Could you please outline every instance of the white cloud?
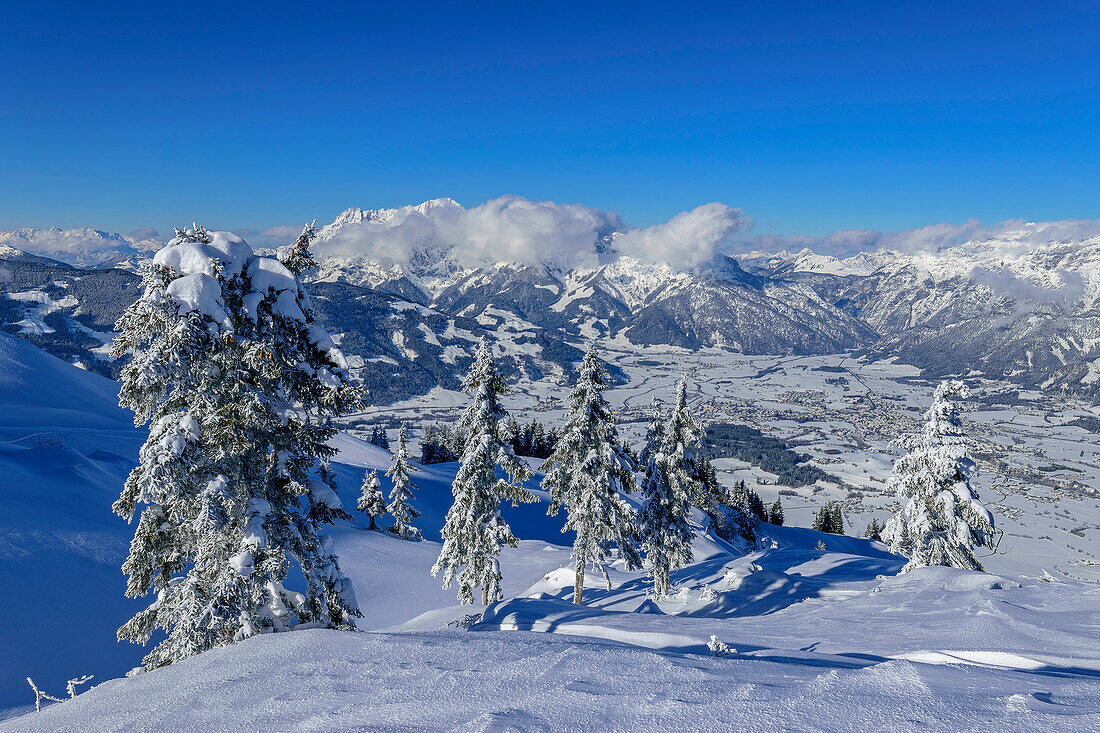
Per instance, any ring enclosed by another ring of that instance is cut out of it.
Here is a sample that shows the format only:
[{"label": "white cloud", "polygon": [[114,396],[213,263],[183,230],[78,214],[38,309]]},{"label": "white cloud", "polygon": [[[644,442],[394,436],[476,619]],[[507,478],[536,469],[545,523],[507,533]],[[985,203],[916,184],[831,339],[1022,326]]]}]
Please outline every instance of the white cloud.
[{"label": "white cloud", "polygon": [[667,222],[646,228],[628,231],[616,241],[616,248],[623,254],[653,262],[666,263],[676,267],[694,267],[712,260],[719,249],[730,244],[734,235],[748,227],[749,221],[743,211],[715,202],[678,214]]},{"label": "white cloud", "polygon": [[743,212],[715,202],[677,215],[667,222],[643,229],[630,229],[617,214],[581,205],[533,201],[517,196],[503,196],[467,210],[448,198],[383,212],[374,219],[346,225],[326,241],[319,243],[317,250],[321,256],[366,257],[382,261],[406,262],[418,251],[438,249],[451,251],[461,264],[472,265],[503,261],[526,263],[554,261],[566,266],[591,265],[597,261],[596,240],[615,231],[621,233],[614,246],[622,254],[681,267],[692,267],[712,260],[718,248],[728,244],[734,234],[744,229],[748,221]]},{"label": "white cloud", "polygon": [[323,256],[367,257],[383,261],[407,262],[418,250],[435,249],[452,251],[459,262],[470,265],[501,261],[532,263],[553,259],[571,266],[594,255],[594,245],[598,238],[622,228],[622,222],[617,215],[581,205],[533,201],[517,196],[503,196],[467,210],[448,199],[435,200],[418,206],[386,211],[379,218],[345,226],[330,239],[318,244],[317,251]]},{"label": "white cloud", "polygon": [[515,196],[507,196],[488,201],[467,211],[459,219],[459,234],[464,246],[460,247],[460,257],[470,264],[487,261],[538,262],[549,256],[571,264],[594,253],[595,242],[600,237],[622,228],[622,223],[617,215],[576,204],[560,205],[550,202],[536,202]]},{"label": "white cloud", "polygon": [[969,274],[970,279],[986,286],[993,290],[995,294],[1011,298],[1016,301],[1017,312],[1025,312],[1024,302],[1053,304],[1068,310],[1088,293],[1086,285],[1081,273],[1060,269],[1053,271],[1060,282],[1059,287],[1048,287],[1019,276],[1007,268],[993,270],[982,267],[975,267]]},{"label": "white cloud", "polygon": [[296,239],[303,229],[303,225],[276,225],[259,232],[257,236],[292,240]]},{"label": "white cloud", "polygon": [[886,232],[871,230],[846,230],[822,237],[767,235],[752,236],[739,240],[729,251],[797,251],[807,248],[817,253],[846,257],[862,252],[878,250],[892,250],[910,254],[939,251],[965,243],[998,240],[999,246],[1007,253],[1004,242],[1012,242],[1022,253],[1059,241],[1076,241],[1100,234],[1100,220],[1086,220],[1072,219],[1048,222],[1027,222],[1018,219],[1005,221],[993,226],[984,226],[975,218],[960,224],[940,223],[909,230]]}]

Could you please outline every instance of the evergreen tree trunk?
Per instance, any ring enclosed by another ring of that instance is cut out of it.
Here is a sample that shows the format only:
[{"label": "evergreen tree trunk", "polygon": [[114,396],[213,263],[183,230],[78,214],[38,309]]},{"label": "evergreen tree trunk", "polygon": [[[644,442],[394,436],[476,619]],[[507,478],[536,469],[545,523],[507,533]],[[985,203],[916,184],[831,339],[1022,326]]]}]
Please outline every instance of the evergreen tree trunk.
[{"label": "evergreen tree trunk", "polygon": [[487,606],[489,602],[488,593],[488,587],[483,585],[483,596],[482,605]]},{"label": "evergreen tree trunk", "polygon": [[585,558],[582,556],[577,558],[576,567],[575,587],[574,598],[574,604],[581,605],[582,601],[583,589],[586,563]]}]

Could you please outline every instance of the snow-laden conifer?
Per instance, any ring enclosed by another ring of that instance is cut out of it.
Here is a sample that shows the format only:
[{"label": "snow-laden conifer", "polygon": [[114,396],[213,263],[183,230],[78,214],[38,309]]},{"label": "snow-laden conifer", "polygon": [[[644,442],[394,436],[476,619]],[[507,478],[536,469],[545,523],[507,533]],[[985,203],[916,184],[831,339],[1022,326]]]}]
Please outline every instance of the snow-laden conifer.
[{"label": "snow-laden conifer", "polygon": [[550,515],[555,514],[564,506],[568,516],[562,532],[572,530],[576,533],[572,554],[575,564],[574,603],[581,604],[586,567],[599,568],[610,586],[605,566],[613,542],[629,568],[639,567],[640,561],[633,544],[636,534],[634,511],[621,494],[634,489],[633,464],[620,443],[613,414],[602,393],[608,381],[593,346],[584,357],[576,385],[569,396],[569,413],[555,449],[542,467],[545,474],[542,486],[551,496]]},{"label": "snow-laden conifer", "polygon": [[908,556],[909,560],[903,571],[923,566],[942,565],[975,570],[984,569],[974,553],[977,548],[992,546],[994,531],[993,518],[970,485],[970,474],[974,466],[968,455],[967,438],[962,428],[957,400],[968,397],[967,387],[960,380],[947,380],[938,385],[922,432],[902,441],[909,452],[895,463],[893,474],[887,484],[905,503],[901,510],[887,522],[880,536],[892,551]]},{"label": "snow-laden conifer", "polygon": [[[319,527],[344,514],[326,464],[335,451],[326,444],[336,431],[329,418],[358,407],[361,392],[350,383],[343,356],[312,316],[309,297],[296,274],[313,263],[307,248],[314,230],[308,226],[285,262],[255,255],[245,242],[230,232],[209,232],[197,226],[177,236],[142,268],[142,295],[119,319],[115,351],[133,354],[122,373],[121,404],[134,410],[137,424],[150,423],[150,434],[113,510],[129,520],[141,509],[125,570],[128,575],[127,596],[139,597],[155,591],[154,601],[118,630],[118,638],[144,644],[158,627],[168,634],[143,660],[149,670],[258,633],[305,626],[350,628],[358,610],[351,584],[341,572],[330,540]],[[300,593],[283,589],[291,563],[297,563],[305,584]]]},{"label": "snow-laden conifer", "polygon": [[785,518],[780,498],[777,496],[776,500],[770,507],[768,511],[768,522],[774,525],[782,526]]},{"label": "snow-laden conifer", "polygon": [[647,429],[645,441],[639,458],[638,465],[644,468],[649,462],[653,452],[659,449],[663,441],[664,423],[665,418],[661,401],[657,396],[653,396],[650,405],[650,419]]},{"label": "snow-laden conifer", "polygon": [[687,401],[687,381],[685,377],[678,384],[676,401],[662,429],[665,453],[672,458],[674,464],[681,473],[677,474],[692,504],[706,511],[712,504],[712,498],[708,490],[706,471],[708,463],[705,459],[701,443],[703,432],[701,425],[695,417]]},{"label": "snow-laden conifer", "polygon": [[398,434],[398,446],[386,475],[391,480],[393,485],[387,510],[394,518],[394,524],[389,531],[405,539],[414,540],[421,540],[421,532],[411,522],[422,514],[411,506],[410,502],[414,497],[415,486],[410,479],[410,467],[406,428],[402,424]]},{"label": "snow-laden conifer", "polygon": [[[482,603],[487,604],[502,599],[499,554],[503,545],[515,546],[517,541],[499,511],[501,502],[509,499],[512,503],[536,501],[535,496],[518,484],[528,477],[529,471],[516,457],[506,435],[507,412],[499,400],[508,388],[496,366],[488,340],[483,338],[465,384],[474,399],[463,415],[456,432],[464,438],[459,469],[452,485],[454,501],[447,514],[442,534],[443,546],[431,574],[443,573],[443,587],[447,588],[458,578],[458,600],[465,605],[474,603],[474,588],[482,587]],[[498,466],[504,470],[507,479],[498,479],[496,472]]]},{"label": "snow-laden conifer", "polygon": [[379,478],[375,470],[366,470],[357,507],[359,512],[366,514],[369,520],[369,529],[373,530],[377,529],[377,519],[386,514],[387,508],[384,496],[381,490]]},{"label": "snow-laden conifer", "polygon": [[697,486],[698,500],[696,504],[698,506],[709,514],[715,513],[720,505],[727,501],[729,492],[719,483],[716,471],[708,457],[701,450],[696,462],[694,478]]},{"label": "snow-laden conifer", "polygon": [[882,532],[885,528],[885,524],[877,518],[873,518],[866,528],[864,533],[864,537],[881,542],[881,536]]},{"label": "snow-laden conifer", "polygon": [[823,532],[840,535],[844,534],[844,523],[842,511],[838,502],[829,502],[824,506],[820,507],[812,523],[812,529]]},{"label": "snow-laden conifer", "polygon": [[[640,518],[640,535],[654,583],[654,595],[659,598],[666,597],[670,589],[670,571],[690,563],[693,557],[692,544],[694,533],[690,523],[690,506],[699,489],[694,456],[698,441],[698,427],[687,411],[685,379],[679,385],[676,405],[660,430],[656,431],[660,441],[654,445],[647,445],[643,455],[649,456],[641,487],[644,503]],[[660,421],[655,415],[653,423]]]},{"label": "snow-laden conifer", "polygon": [[372,431],[369,441],[371,444],[388,451],[390,446],[386,430],[383,426],[377,426]]}]

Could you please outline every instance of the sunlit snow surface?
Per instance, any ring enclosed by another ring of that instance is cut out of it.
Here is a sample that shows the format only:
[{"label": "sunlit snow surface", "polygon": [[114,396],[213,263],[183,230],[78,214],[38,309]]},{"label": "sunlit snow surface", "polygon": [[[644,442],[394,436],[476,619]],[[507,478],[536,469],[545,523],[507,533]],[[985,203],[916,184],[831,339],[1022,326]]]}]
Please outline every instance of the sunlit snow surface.
[{"label": "sunlit snow surface", "polygon": [[[428,467],[414,475],[425,542],[415,543],[353,525],[335,531],[342,567],[352,579],[364,614],[357,633],[311,631],[256,638],[133,678],[112,680],[140,661],[141,649],[114,641],[115,629],[144,604],[124,599],[120,566],[133,530],[109,511],[144,436],[114,404],[115,384],[71,367],[15,339],[0,334],[0,586],[9,616],[0,628],[0,705],[10,717],[0,730],[353,730],[372,729],[557,730],[1099,730],[1100,722],[1100,586],[1062,573],[1089,569],[1069,562],[1094,548],[1095,530],[1069,536],[1083,548],[1077,556],[1057,543],[1019,535],[1054,533],[1065,507],[1080,522],[1096,522],[1095,499],[1069,488],[1030,486],[993,510],[998,523],[1013,532],[988,564],[997,575],[936,568],[895,576],[903,562],[872,542],[792,527],[763,527],[763,549],[746,554],[699,530],[695,564],[673,574],[675,594],[655,604],[646,597],[646,576],[612,568],[610,591],[598,573],[588,573],[584,608],[573,606],[567,539],[542,503],[504,512],[522,543],[502,556],[506,600],[491,607],[463,607],[427,573],[435,557],[455,464]],[[840,460],[820,466],[867,493],[846,514],[857,532],[891,501],[872,492],[890,466],[886,441],[866,437],[910,424],[928,398],[903,367],[852,365],[849,388],[803,397],[839,373],[812,370],[842,360],[761,359],[613,354],[633,380],[610,394],[632,436],[640,426],[628,421],[687,368],[698,381],[698,407],[727,415],[753,399],[756,423],[785,437],[804,434],[809,453]],[[1057,428],[1069,416],[1036,415],[1036,405],[1021,405],[1010,423],[1000,409],[967,417],[987,436],[1020,445],[1064,446],[1061,465],[1083,468],[1094,450],[1080,428]],[[340,494],[352,507],[365,469],[386,467],[389,454],[344,434],[338,438]],[[847,495],[848,488],[821,485],[783,496],[790,523],[804,525],[818,502]],[[560,394],[525,384],[509,400],[521,415],[557,419]],[[35,714],[27,674],[51,694],[63,695],[66,679],[94,673],[96,687]],[[730,464],[722,480],[767,478],[756,469]],[[869,393],[880,407],[859,413],[855,397]],[[734,650],[714,658],[707,644],[715,636]],[[1018,449],[1017,465],[1052,458]],[[1035,559],[1044,542],[1058,549],[1060,559]],[[779,419],[820,409],[819,422]],[[425,407],[407,403],[394,412],[409,419]],[[860,414],[878,415],[879,425],[855,425]],[[760,489],[770,501],[777,487],[766,483]],[[447,414],[443,393],[432,408]]]}]

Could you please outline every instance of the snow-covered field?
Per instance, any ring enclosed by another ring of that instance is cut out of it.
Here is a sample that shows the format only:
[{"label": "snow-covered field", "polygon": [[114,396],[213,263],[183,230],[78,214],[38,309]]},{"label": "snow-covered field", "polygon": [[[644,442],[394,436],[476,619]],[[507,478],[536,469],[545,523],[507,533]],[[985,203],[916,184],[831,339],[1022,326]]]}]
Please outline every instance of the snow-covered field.
[{"label": "snow-covered field", "polygon": [[[692,377],[695,403],[704,418],[745,421],[814,455],[821,468],[844,482],[792,489],[762,483],[757,488],[768,502],[782,488],[788,527],[763,526],[761,549],[747,554],[708,534],[699,514],[695,563],[673,574],[674,596],[657,604],[647,599],[645,575],[613,570],[609,591],[598,574],[588,576],[585,608],[574,607],[562,517],[546,517],[546,503],[505,510],[521,546],[502,555],[505,600],[490,607],[462,606],[427,573],[436,557],[455,464],[430,466],[415,474],[424,543],[408,542],[355,524],[334,532],[343,570],[354,582],[363,616],[357,633],[314,630],[259,637],[132,678],[116,679],[140,661],[142,650],[115,641],[115,631],[141,604],[125,599],[121,565],[133,530],[109,511],[144,436],[114,404],[117,386],[0,334],[0,591],[10,614],[0,633],[0,707],[8,715],[0,730],[347,730],[378,729],[549,730],[1100,730],[1100,575],[1090,562],[1100,537],[1095,435],[1064,423],[1097,410],[1044,395],[1024,395],[1011,405],[988,398],[1000,385],[974,383],[979,410],[963,417],[990,450],[979,457],[988,470],[1003,460],[1011,473],[1004,500],[987,484],[992,470],[977,484],[1005,535],[996,555],[982,559],[994,575],[936,568],[895,575],[904,562],[874,542],[805,530],[818,504],[842,498],[852,535],[896,504],[880,491],[893,457],[888,441],[915,425],[932,392],[909,367],[834,357],[750,357],[610,346],[609,356],[631,379],[607,395],[635,440],[653,394],[671,400],[675,380],[686,370]],[[337,469],[343,503],[353,506],[365,468],[386,468],[390,454],[342,434]],[[563,410],[561,386],[525,383],[507,400],[518,416],[556,423]],[[453,415],[465,399],[438,393],[377,412],[412,420]],[[36,714],[27,674],[45,691],[62,697],[67,679],[94,673],[93,689]],[[719,464],[723,481],[770,479],[757,469],[730,460]],[[717,657],[708,645],[713,636],[732,649]]]},{"label": "snow-covered field", "polygon": [[[860,535],[874,517],[884,522],[898,507],[896,498],[883,489],[900,449],[891,444],[903,434],[918,428],[936,382],[920,378],[920,371],[908,365],[862,361],[846,355],[794,357],[741,355],[710,348],[696,352],[668,347],[638,348],[623,341],[607,343],[604,357],[630,377],[626,384],[607,392],[612,406],[621,406],[622,431],[636,443],[643,439],[651,399],[672,400],[677,380],[688,374],[693,404],[702,420],[746,423],[814,456],[813,463],[842,482],[794,488],[775,484],[775,475],[731,459],[715,461],[726,484],[742,478],[769,503],[781,495],[788,523],[807,527],[820,506],[830,501],[842,501],[849,534]],[[1070,399],[1058,393],[1020,392],[1004,383],[974,377],[966,382],[974,394],[963,421],[977,444],[974,454],[981,472],[974,483],[1003,533],[997,552],[982,559],[989,570],[1029,576],[1100,580],[1100,436],[1072,422],[1079,419],[1100,417],[1100,406]],[[536,417],[550,425],[561,420],[568,389],[545,380],[538,382],[522,381],[505,401],[520,420]],[[451,420],[465,404],[462,394],[435,390],[433,394],[366,413],[365,418],[393,416],[417,422],[424,415]]]}]

